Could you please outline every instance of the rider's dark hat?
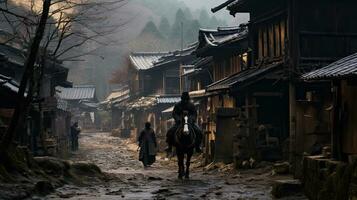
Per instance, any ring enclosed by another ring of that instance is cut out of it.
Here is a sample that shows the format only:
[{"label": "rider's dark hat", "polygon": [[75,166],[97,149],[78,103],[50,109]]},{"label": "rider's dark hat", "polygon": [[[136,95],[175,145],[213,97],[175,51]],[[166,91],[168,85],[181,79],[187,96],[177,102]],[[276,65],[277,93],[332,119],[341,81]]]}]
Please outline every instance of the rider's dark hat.
[{"label": "rider's dark hat", "polygon": [[146,122],[145,124],[145,128],[149,129],[150,127],[151,129],[151,123],[150,122]]},{"label": "rider's dark hat", "polygon": [[184,100],[185,99],[186,100],[190,99],[189,93],[187,92],[183,92],[181,96],[181,99]]}]

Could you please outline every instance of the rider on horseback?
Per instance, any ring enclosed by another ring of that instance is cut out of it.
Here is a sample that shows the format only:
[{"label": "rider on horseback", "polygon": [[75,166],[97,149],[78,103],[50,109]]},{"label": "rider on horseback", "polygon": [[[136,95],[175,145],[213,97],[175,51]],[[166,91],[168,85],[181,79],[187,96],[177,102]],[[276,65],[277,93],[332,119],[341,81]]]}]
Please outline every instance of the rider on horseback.
[{"label": "rider on horseback", "polygon": [[168,152],[172,152],[172,146],[174,145],[175,141],[175,134],[178,129],[183,122],[182,121],[184,112],[187,112],[189,117],[188,121],[189,123],[192,127],[196,135],[195,147],[196,151],[196,152],[200,153],[201,151],[200,146],[202,139],[202,132],[201,130],[196,123],[197,115],[197,111],[194,105],[190,101],[190,97],[188,92],[183,92],[181,97],[181,101],[175,105],[172,115],[175,121],[175,125],[167,131],[166,141],[168,144],[168,148],[165,150]]}]

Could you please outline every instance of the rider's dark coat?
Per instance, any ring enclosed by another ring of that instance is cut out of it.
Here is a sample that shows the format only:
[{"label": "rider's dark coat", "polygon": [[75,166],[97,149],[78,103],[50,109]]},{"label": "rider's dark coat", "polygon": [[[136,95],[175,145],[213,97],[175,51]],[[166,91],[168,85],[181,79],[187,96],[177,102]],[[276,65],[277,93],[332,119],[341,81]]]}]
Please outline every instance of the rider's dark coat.
[{"label": "rider's dark coat", "polygon": [[192,123],[193,123],[196,121],[197,115],[197,111],[193,103],[189,102],[184,103],[184,102],[180,101],[182,102],[177,103],[174,107],[174,109],[172,115],[174,119],[176,124],[180,124],[183,116],[183,112],[186,111],[188,112],[189,121]]}]

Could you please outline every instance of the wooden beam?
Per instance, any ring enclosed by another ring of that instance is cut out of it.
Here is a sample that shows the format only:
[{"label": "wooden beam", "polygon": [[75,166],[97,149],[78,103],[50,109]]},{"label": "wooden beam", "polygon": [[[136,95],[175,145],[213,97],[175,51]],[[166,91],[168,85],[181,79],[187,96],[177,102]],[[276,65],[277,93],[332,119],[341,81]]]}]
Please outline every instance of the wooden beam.
[{"label": "wooden beam", "polygon": [[211,9],[211,12],[215,13],[222,9],[226,7],[230,4],[234,2],[236,0],[229,0],[224,3],[218,6]]},{"label": "wooden beam", "polygon": [[254,91],[253,96],[257,96],[272,97],[282,97],[283,95],[283,93],[277,92],[255,92]]},{"label": "wooden beam", "polygon": [[307,31],[300,31],[300,35],[303,36],[320,36],[337,37],[357,37],[357,33],[351,33],[345,32],[347,33],[335,32],[323,32]]}]

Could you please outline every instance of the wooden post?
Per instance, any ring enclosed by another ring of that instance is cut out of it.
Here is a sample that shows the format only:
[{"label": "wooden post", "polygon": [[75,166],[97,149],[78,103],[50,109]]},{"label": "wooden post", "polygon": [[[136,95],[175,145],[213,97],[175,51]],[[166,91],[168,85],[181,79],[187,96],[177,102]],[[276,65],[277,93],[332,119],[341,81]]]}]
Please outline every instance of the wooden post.
[{"label": "wooden post", "polygon": [[332,133],[331,137],[332,151],[332,159],[339,160],[341,159],[341,153],[340,136],[341,132],[340,119],[341,96],[341,81],[335,81],[332,83],[333,93],[333,107],[332,126]]},{"label": "wooden post", "polygon": [[291,81],[289,84],[289,130],[290,134],[289,141],[290,139],[289,148],[289,162],[293,165],[291,166],[295,166],[296,158],[296,113],[296,90],[295,86]]}]

